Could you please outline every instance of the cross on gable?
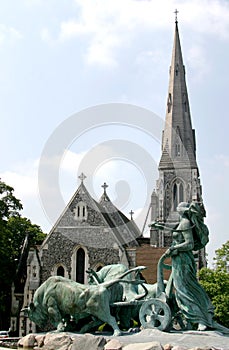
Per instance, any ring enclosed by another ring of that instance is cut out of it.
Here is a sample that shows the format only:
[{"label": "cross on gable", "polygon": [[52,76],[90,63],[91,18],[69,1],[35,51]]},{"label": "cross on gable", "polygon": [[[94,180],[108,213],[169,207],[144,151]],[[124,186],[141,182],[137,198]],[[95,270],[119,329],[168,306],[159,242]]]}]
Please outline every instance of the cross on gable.
[{"label": "cross on gable", "polygon": [[83,171],[80,176],[77,177],[81,180],[81,183],[83,183],[83,182],[86,178],[88,176],[84,175]]},{"label": "cross on gable", "polygon": [[106,189],[109,187],[106,183],[105,181],[104,184],[101,186],[104,190],[104,194],[106,194]]},{"label": "cross on gable", "polygon": [[133,215],[134,213],[132,209],[129,213],[131,216],[131,220],[133,220]]}]

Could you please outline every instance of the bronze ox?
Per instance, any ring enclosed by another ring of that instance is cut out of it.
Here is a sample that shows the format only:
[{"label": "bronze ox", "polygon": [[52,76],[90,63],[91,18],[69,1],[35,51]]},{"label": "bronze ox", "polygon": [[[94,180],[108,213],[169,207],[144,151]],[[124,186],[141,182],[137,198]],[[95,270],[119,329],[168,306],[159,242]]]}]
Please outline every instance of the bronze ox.
[{"label": "bronze ox", "polygon": [[[140,281],[139,273],[147,267],[142,266],[137,267],[130,270],[123,264],[113,264],[105,266],[98,271],[94,271],[93,269],[88,269],[88,273],[90,277],[89,280],[89,284],[102,284],[102,283],[117,279],[121,279],[125,277],[125,279],[130,281],[134,279],[135,280]],[[123,283],[120,280],[119,284],[121,284],[123,288],[123,292],[122,301],[130,301],[143,299],[145,300],[151,298],[155,298],[157,293],[157,283],[152,284],[142,283],[143,282],[134,284],[128,283]],[[134,277],[129,274],[134,272]],[[168,283],[164,280],[164,284]],[[117,288],[116,284],[113,288]]]},{"label": "bronze ox", "polygon": [[[114,335],[120,335],[121,332],[114,317],[110,314],[110,303],[113,302],[109,288],[121,280],[119,279],[114,280],[97,285],[84,285],[60,276],[54,276],[47,279],[36,291],[34,295],[33,302],[30,303],[29,307],[22,310],[30,319],[41,328],[45,327],[49,321],[58,331],[64,331],[66,322],[67,322],[71,316],[77,322],[81,319],[90,316],[94,316],[95,318],[107,323],[114,329]],[[121,301],[122,297],[122,292],[120,292],[119,288],[116,288],[116,292],[115,301]],[[127,283],[135,283],[135,281],[127,281]]]},{"label": "bronze ox", "polygon": [[[128,283],[122,283],[122,278],[131,281],[131,279],[140,280],[139,272],[147,267],[142,266],[128,270],[126,266],[122,264],[114,264],[112,265],[108,265],[102,268],[97,272],[92,269],[90,269],[87,271],[90,277],[88,282],[91,284],[102,284],[109,281],[116,279],[120,279],[119,283],[114,285],[110,289],[111,293],[116,293],[116,289],[120,286],[122,286],[122,302],[116,302],[116,308],[115,315],[116,319],[120,321],[120,327],[123,327],[125,329],[129,329],[132,325],[132,320],[139,321],[139,311],[142,304],[141,300],[146,300],[152,298],[156,298],[157,294],[158,285],[157,283],[153,284],[141,283],[132,284]],[[130,271],[136,275],[134,277],[130,275]],[[164,281],[165,286],[168,281]]]}]

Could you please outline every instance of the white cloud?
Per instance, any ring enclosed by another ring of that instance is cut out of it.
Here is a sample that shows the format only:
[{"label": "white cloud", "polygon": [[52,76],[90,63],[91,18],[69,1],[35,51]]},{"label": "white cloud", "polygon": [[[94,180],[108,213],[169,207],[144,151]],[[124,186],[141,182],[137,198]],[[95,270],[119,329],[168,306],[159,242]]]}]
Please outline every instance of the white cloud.
[{"label": "white cloud", "polygon": [[15,192],[15,196],[22,200],[22,201],[26,200],[26,198],[36,195],[37,191],[37,166],[38,162],[36,161],[27,161],[27,162],[19,164],[17,164],[14,168],[14,169],[3,172],[0,175],[1,180],[3,181],[14,188]]},{"label": "white cloud", "polygon": [[80,7],[80,18],[72,19],[61,23],[60,28],[59,40],[63,41],[83,35],[87,35],[87,48],[85,54],[86,61],[90,64],[100,64],[113,67],[118,64],[115,55],[119,48],[129,44],[132,36],[134,37],[134,31],[135,29],[139,30],[150,25],[150,27],[157,25],[161,26],[165,20],[165,16],[159,15],[160,21],[155,21],[153,17],[158,18],[155,14],[155,5],[150,2],[143,3],[144,5],[137,1],[127,0],[125,2],[118,0],[116,2],[104,0],[97,1],[85,0],[86,1],[76,0],[76,4]]},{"label": "white cloud", "polygon": [[[36,223],[47,230],[50,226],[47,220],[50,221],[46,214],[45,209],[41,202],[40,198],[39,191],[47,191],[47,199],[52,198],[52,191],[56,191],[60,190],[66,198],[67,202],[75,189],[77,181],[77,170],[84,154],[79,154],[66,150],[61,163],[59,157],[47,158],[45,160],[45,166],[47,171],[44,173],[47,179],[38,179],[38,175],[40,159],[32,160],[28,160],[14,165],[14,167],[7,171],[0,173],[1,180],[14,188],[14,194],[16,198],[20,199],[23,206],[23,210],[22,214],[30,219],[35,223]],[[60,183],[60,188],[52,188],[52,180],[49,175],[49,169],[51,169],[56,168],[59,173]],[[57,217],[61,212],[57,212]]]},{"label": "white cloud", "polygon": [[22,38],[22,34],[17,30],[13,27],[10,27],[3,24],[0,24],[0,44],[2,44],[11,41],[18,40]]},{"label": "white cloud", "polygon": [[[229,4],[224,0],[205,0],[201,1],[195,0],[190,1],[182,0],[162,0],[159,2],[152,1],[122,0],[101,0],[97,1],[91,0],[75,0],[76,8],[76,15],[67,20],[61,21],[59,29],[59,33],[56,40],[62,42],[75,38],[83,38],[86,49],[84,53],[87,64],[99,64],[113,67],[118,64],[117,55],[119,49],[128,47],[137,35],[142,32],[142,38],[152,30],[169,28],[173,19],[173,12],[177,6],[179,10],[179,19],[183,26],[190,28],[195,32],[209,34],[213,34],[225,39],[229,39]],[[43,40],[50,42],[52,36],[47,29],[43,29],[41,35]]]},{"label": "white cloud", "polygon": [[7,171],[1,174],[1,179],[6,183],[14,187],[15,191],[15,195],[20,198],[24,197],[25,198],[29,196],[34,195],[36,191],[36,178],[32,177],[30,176],[32,175],[23,174],[19,174],[15,172],[11,171]]},{"label": "white cloud", "polygon": [[76,153],[72,151],[68,150],[65,153],[60,166],[61,170],[62,171],[74,174],[78,173],[77,172],[77,170],[85,154],[84,152],[80,153]]},{"label": "white cloud", "polygon": [[207,0],[201,1],[196,0],[192,1],[180,1],[181,7],[178,3],[179,8],[181,8],[181,19],[183,23],[183,13],[184,15],[185,22],[191,26],[193,30],[204,33],[209,34],[213,34],[219,36],[223,39],[229,39],[229,5],[228,1],[222,0],[221,1],[215,0]]},{"label": "white cloud", "polygon": [[41,38],[44,42],[51,43],[53,41],[52,38],[50,31],[49,32],[48,28],[42,28],[41,33]]},{"label": "white cloud", "polygon": [[114,37],[110,37],[104,38],[100,37],[93,41],[91,45],[88,48],[85,56],[86,58],[87,63],[92,64],[96,64],[98,63],[107,66],[113,67],[117,66],[117,63],[115,59],[112,54],[112,51],[115,46],[118,45],[118,39]]},{"label": "white cloud", "polygon": [[185,54],[186,59],[185,60],[189,65],[190,69],[191,67],[193,72],[192,76],[192,80],[195,80],[197,83],[203,80],[210,70],[210,66],[209,61],[207,58],[205,50],[201,46],[196,44],[197,45],[192,45],[188,50],[186,56]]},{"label": "white cloud", "polygon": [[165,57],[164,56],[164,52],[161,50],[157,49],[153,51],[149,50],[145,51],[143,51],[139,53],[136,59],[136,63],[139,65],[144,67],[146,65],[151,64],[151,65],[159,62],[164,61]]},{"label": "white cloud", "polygon": [[229,156],[227,155],[226,155],[220,154],[222,155],[217,155],[215,158],[216,161],[222,163],[220,164],[227,168],[229,167]]},{"label": "white cloud", "polygon": [[59,39],[62,40],[70,39],[78,35],[90,33],[91,31],[91,29],[82,23],[78,23],[74,20],[70,20],[66,22],[62,22],[60,28],[60,34]]},{"label": "white cloud", "polygon": [[37,224],[41,226],[43,230],[47,231],[50,225],[48,223],[41,206],[38,194],[38,186],[37,173],[38,165],[39,161],[28,160],[22,163],[16,165],[10,170],[3,172],[1,172],[0,177],[2,181],[14,188],[14,194],[16,198],[20,199],[23,207],[21,214],[26,217],[32,221],[32,223]]}]

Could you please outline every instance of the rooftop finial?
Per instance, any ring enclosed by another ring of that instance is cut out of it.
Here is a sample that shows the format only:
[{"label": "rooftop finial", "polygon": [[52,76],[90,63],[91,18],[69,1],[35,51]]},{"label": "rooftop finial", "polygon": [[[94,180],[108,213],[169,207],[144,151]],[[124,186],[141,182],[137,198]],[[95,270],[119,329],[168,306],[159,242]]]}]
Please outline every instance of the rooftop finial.
[{"label": "rooftop finial", "polygon": [[106,183],[105,181],[104,184],[101,186],[104,190],[104,194],[106,194],[106,190],[108,186],[109,187]]},{"label": "rooftop finial", "polygon": [[177,16],[179,12],[176,8],[174,12],[175,14],[175,23],[178,23],[178,16]]},{"label": "rooftop finial", "polygon": [[86,175],[84,175],[83,171],[80,176],[77,177],[81,180],[81,183],[84,183],[82,182],[86,179]]},{"label": "rooftop finial", "polygon": [[129,214],[130,214],[131,218],[132,221],[133,219],[133,215],[134,213],[132,209]]}]

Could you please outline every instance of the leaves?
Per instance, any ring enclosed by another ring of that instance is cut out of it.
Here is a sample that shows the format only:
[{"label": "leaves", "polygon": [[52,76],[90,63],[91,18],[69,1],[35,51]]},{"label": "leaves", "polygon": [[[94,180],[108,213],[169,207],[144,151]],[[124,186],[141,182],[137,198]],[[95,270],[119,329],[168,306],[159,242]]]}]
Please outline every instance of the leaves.
[{"label": "leaves", "polygon": [[223,325],[227,327],[229,326],[229,274],[228,270],[229,252],[229,240],[220,249],[216,250],[216,257],[213,259],[216,260],[215,269],[203,268],[199,271],[199,281],[209,296],[215,308],[215,312],[214,313],[216,321]]},{"label": "leaves", "polygon": [[229,272],[229,241],[226,242],[226,243],[222,245],[222,247],[216,250],[216,257],[214,258],[216,269],[224,270],[228,272]]},{"label": "leaves", "polygon": [[213,297],[212,302],[215,307],[215,317],[218,322],[227,327],[229,326],[229,294],[227,293],[222,293]]},{"label": "leaves", "polygon": [[20,285],[21,281],[26,275],[26,261],[29,248],[42,242],[45,236],[40,227],[31,223],[29,219],[20,216],[20,210],[22,209],[22,205],[19,199],[14,196],[14,189],[0,180],[0,263],[0,326],[5,326],[7,318],[10,316],[10,298],[12,282],[15,284]]},{"label": "leaves", "polygon": [[19,199],[16,198],[13,194],[14,190],[11,186],[7,185],[3,182],[0,179],[0,220],[5,220],[9,218],[10,216],[19,215],[18,211],[20,211],[23,207]]},{"label": "leaves", "polygon": [[19,257],[24,241],[26,234],[29,238],[29,242],[30,246],[41,244],[45,237],[45,235],[42,231],[40,227],[38,225],[32,224],[30,220],[26,218],[17,216],[13,216],[15,217],[10,217],[7,223],[7,228],[10,233],[10,237],[12,249],[13,250],[14,258],[16,259]]}]

